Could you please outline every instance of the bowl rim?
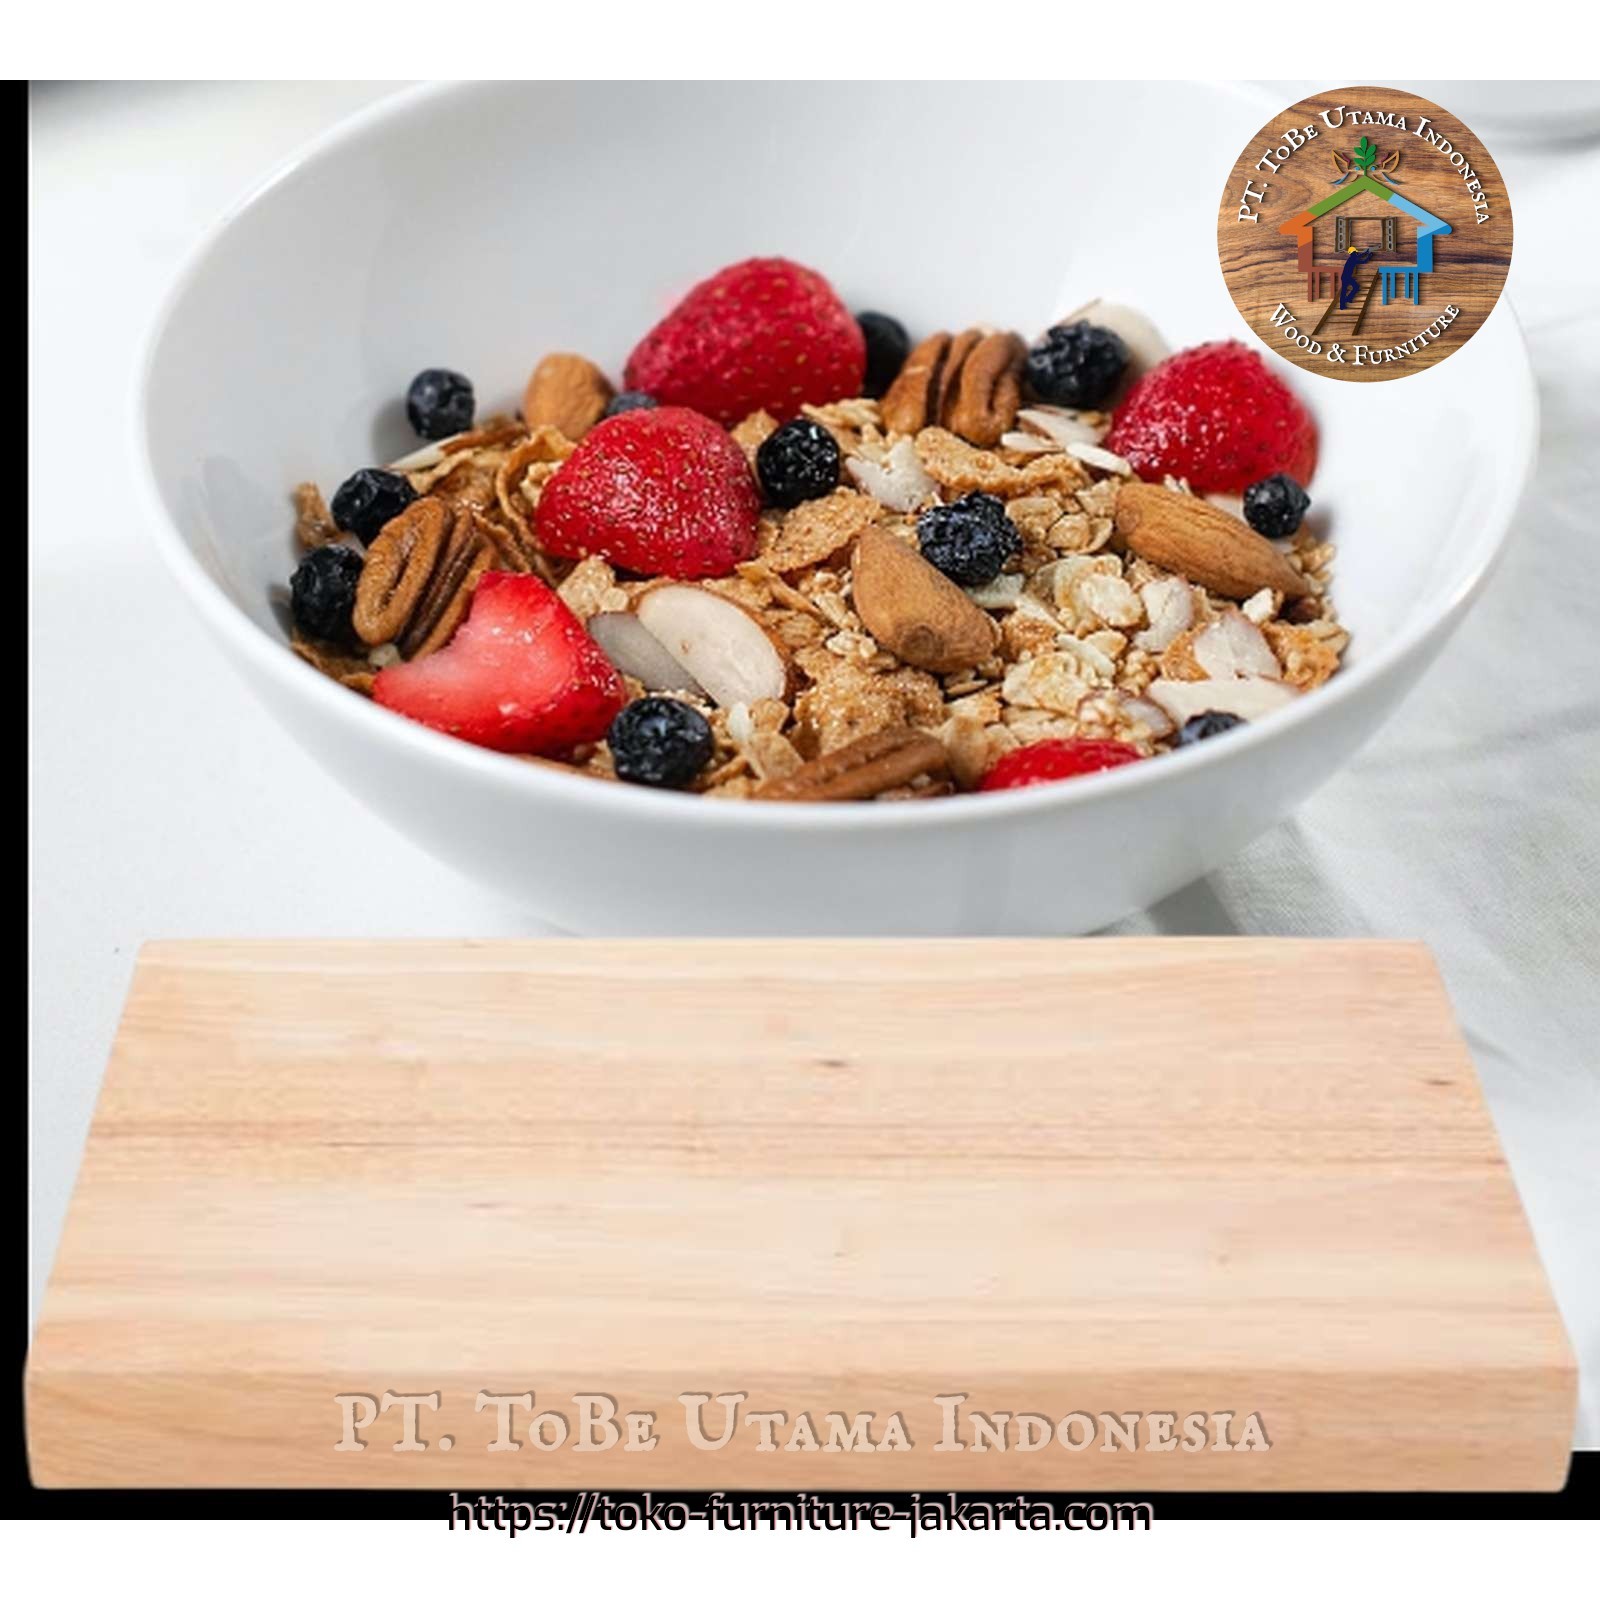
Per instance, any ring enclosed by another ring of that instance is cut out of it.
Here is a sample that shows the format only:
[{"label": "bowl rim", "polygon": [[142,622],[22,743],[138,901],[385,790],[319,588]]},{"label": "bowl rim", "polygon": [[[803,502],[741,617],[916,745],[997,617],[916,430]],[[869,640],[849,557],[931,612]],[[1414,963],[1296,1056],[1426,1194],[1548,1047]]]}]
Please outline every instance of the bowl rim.
[{"label": "bowl rim", "polygon": [[147,328],[135,372],[133,419],[139,480],[162,561],[210,628],[295,697],[304,697],[347,725],[352,738],[379,738],[425,762],[442,762],[472,779],[523,788],[533,803],[597,805],[622,821],[651,819],[694,827],[731,827],[775,832],[921,830],[1077,807],[1131,791],[1169,785],[1210,765],[1233,762],[1286,737],[1403,668],[1454,627],[1480,593],[1509,544],[1517,510],[1537,463],[1539,399],[1520,319],[1508,294],[1503,293],[1479,334],[1502,317],[1516,385],[1504,396],[1508,454],[1518,463],[1501,478],[1487,504],[1479,503],[1479,521],[1491,531],[1477,560],[1444,596],[1406,620],[1374,652],[1269,716],[1213,741],[1066,781],[997,792],[954,794],[923,804],[871,806],[831,802],[717,803],[692,793],[601,781],[467,743],[387,710],[314,670],[256,624],[188,547],[162,489],[154,455],[152,386],[157,360],[185,300],[219,243],[240,217],[327,155],[432,102],[475,92],[472,83],[424,83],[403,87],[346,116],[304,142],[241,194],[192,245]]}]

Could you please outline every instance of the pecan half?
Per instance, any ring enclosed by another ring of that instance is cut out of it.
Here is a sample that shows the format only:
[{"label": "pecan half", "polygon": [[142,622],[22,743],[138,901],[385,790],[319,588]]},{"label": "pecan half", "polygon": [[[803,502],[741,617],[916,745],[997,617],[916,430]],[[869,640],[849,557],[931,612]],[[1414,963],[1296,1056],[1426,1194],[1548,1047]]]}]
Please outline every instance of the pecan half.
[{"label": "pecan half", "polygon": [[880,405],[883,423],[891,432],[914,434],[929,426],[941,426],[982,447],[993,447],[1014,423],[1021,401],[1021,375],[1026,353],[1024,342],[1014,333],[973,328],[955,335],[943,332],[932,335],[914,348]]},{"label": "pecan half", "polygon": [[881,402],[880,412],[885,428],[894,433],[915,434],[936,417],[944,364],[953,338],[947,331],[929,335],[913,348]]},{"label": "pecan half", "polygon": [[470,508],[456,513],[447,541],[429,581],[397,641],[401,654],[409,660],[424,656],[448,643],[467,611],[478,578],[496,558],[493,546],[484,538],[479,528],[480,514]]},{"label": "pecan half", "polygon": [[752,792],[755,799],[802,801],[864,800],[904,786],[921,776],[946,772],[948,760],[944,745],[934,736],[903,727],[870,734],[806,763],[785,777],[767,781]]},{"label": "pecan half", "polygon": [[928,424],[940,423],[953,406],[965,365],[984,337],[981,331],[974,328],[955,335],[950,342],[940,374],[937,392],[930,397]]},{"label": "pecan half", "polygon": [[356,633],[369,647],[395,641],[412,617],[445,546],[453,516],[442,501],[422,497],[385,525],[370,547],[357,588],[352,620]]},{"label": "pecan half", "polygon": [[952,394],[947,384],[947,396],[939,417],[944,427],[973,444],[985,448],[993,447],[1011,429],[1021,404],[1021,377],[1027,349],[1020,337],[1011,332],[995,332],[978,339],[961,364]]}]

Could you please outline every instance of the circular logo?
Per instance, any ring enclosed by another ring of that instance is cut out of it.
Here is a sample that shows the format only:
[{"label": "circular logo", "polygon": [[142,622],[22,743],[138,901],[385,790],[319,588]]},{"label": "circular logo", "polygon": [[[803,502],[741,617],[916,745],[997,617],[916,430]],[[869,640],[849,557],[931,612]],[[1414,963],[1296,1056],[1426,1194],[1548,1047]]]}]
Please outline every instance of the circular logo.
[{"label": "circular logo", "polygon": [[1234,165],[1218,211],[1218,249],[1223,275],[1236,306],[1259,339],[1306,371],[1349,381],[1383,381],[1425,370],[1459,349],[1481,326],[1500,296],[1512,254],[1512,214],[1503,181],[1488,151],[1461,121],[1427,100],[1396,90],[1356,86],[1306,98],[1273,119],[1252,139]]}]

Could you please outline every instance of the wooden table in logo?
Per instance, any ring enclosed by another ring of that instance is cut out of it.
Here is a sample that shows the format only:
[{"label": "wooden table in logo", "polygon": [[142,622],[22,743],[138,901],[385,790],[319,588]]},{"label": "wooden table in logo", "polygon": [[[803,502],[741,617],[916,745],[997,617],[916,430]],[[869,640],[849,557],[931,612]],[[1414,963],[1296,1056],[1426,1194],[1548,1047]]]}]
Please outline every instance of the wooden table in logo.
[{"label": "wooden table in logo", "polygon": [[1360,87],[1335,90],[1303,100],[1266,124],[1246,145],[1229,175],[1219,206],[1216,238],[1224,279],[1241,315],[1264,344],[1309,372],[1349,381],[1383,381],[1425,370],[1465,345],[1494,308],[1510,268],[1513,234],[1510,201],[1494,160],[1468,127],[1434,103],[1393,89]]},{"label": "wooden table in logo", "polygon": [[42,1486],[573,1487],[870,1490],[1558,1489],[1566,1474],[1575,1401],[1572,1355],[1432,959],[1410,944],[1176,939],[1143,941],[203,942],[149,945],[138,962],[25,1377],[31,1472]]}]

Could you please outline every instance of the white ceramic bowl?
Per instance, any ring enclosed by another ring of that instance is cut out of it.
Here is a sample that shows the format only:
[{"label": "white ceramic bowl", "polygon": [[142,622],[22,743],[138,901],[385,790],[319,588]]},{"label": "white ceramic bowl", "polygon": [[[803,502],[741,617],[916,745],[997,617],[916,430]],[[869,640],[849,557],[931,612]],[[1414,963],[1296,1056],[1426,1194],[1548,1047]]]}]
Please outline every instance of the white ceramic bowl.
[{"label": "white ceramic bowl", "polygon": [[234,211],[198,251],[155,330],[144,385],[142,423],[163,553],[233,663],[315,760],[429,851],[572,930],[623,933],[970,933],[1083,932],[1156,900],[1209,870],[1288,812],[1377,728],[1446,642],[1501,548],[1534,452],[1537,407],[1519,329],[1503,304],[1471,345],[1425,375],[1364,387],[1286,374],[1307,397],[1323,429],[1315,499],[1339,538],[1336,600],[1355,637],[1347,668],[1329,685],[1261,723],[1183,753],[1058,785],[920,804],[824,807],[713,802],[566,777],[448,739],[382,710],[318,675],[288,651],[279,597],[294,560],[287,489],[306,477],[332,488],[348,471],[410,447],[398,400],[415,370],[442,363],[474,376],[483,410],[513,405],[534,359],[550,348],[581,349],[615,372],[635,339],[695,279],[749,254],[786,253],[824,270],[851,305],[893,310],[915,331],[991,320],[1032,333],[1097,293],[1142,306],[1176,345],[1244,333],[1216,267],[1213,209],[1233,156],[1260,120],[1257,102],[1208,86],[624,85],[483,85],[404,94],[328,134]]}]

